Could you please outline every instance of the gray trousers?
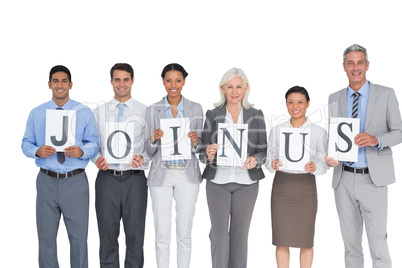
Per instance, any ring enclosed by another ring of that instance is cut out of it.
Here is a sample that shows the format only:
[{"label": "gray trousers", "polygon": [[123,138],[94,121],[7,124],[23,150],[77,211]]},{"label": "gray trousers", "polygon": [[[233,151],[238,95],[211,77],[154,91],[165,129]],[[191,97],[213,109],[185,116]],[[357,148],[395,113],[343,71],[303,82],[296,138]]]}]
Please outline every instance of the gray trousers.
[{"label": "gray trousers", "polygon": [[256,200],[258,194],[259,182],[249,185],[243,185],[234,183],[222,184],[216,184],[208,180],[206,186],[207,200],[209,209],[211,224],[210,240],[211,240],[212,268],[247,268],[247,263],[248,234],[253,211]]},{"label": "gray trousers", "polygon": [[87,240],[88,226],[89,200],[89,190],[87,178],[85,172],[76,175],[68,178],[59,179],[48,176],[39,171],[36,184],[37,188],[36,215],[39,244],[39,268],[59,268],[57,257],[57,235],[61,214],[62,214],[68,234],[70,245],[70,263],[72,268],[88,268]]},{"label": "gray trousers", "polygon": [[145,222],[148,192],[147,191],[146,178],[143,171],[132,175],[116,176],[103,171],[99,171],[97,177],[95,185],[96,195],[96,199],[95,203],[100,241],[100,264],[102,268],[115,268],[120,267],[119,262],[119,249],[118,240],[120,229],[120,221],[122,218],[126,239],[126,245],[125,268],[138,268],[143,267],[144,263],[143,243],[144,243]]},{"label": "gray trousers", "polygon": [[373,268],[391,268],[392,266],[387,243],[387,195],[388,191],[387,186],[378,187],[374,185],[369,174],[356,174],[342,170],[341,180],[339,185],[335,190],[335,198],[343,239],[345,246],[345,268],[364,268],[364,262],[362,244],[363,223],[364,223],[368,239],[370,252],[373,264]]}]

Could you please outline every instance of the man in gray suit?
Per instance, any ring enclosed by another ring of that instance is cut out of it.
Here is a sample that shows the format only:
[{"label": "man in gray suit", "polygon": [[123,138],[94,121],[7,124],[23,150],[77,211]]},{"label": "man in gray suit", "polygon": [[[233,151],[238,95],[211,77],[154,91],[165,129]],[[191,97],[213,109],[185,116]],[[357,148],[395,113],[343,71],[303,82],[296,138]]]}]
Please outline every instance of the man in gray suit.
[{"label": "man in gray suit", "polygon": [[395,177],[391,147],[402,142],[402,122],[398,102],[393,89],[373,84],[366,80],[366,72],[369,67],[366,48],[356,44],[345,49],[343,57],[343,65],[349,81],[349,86],[329,96],[329,117],[354,117],[360,119],[360,133],[355,137],[354,142],[359,148],[357,162],[340,162],[326,156],[326,161],[329,166],[334,168],[333,181],[332,185],[334,189],[337,209],[343,238],[345,246],[345,267],[352,268],[364,268],[364,261],[361,244],[362,242],[363,222],[366,227],[371,256],[374,268],[388,268],[392,266],[387,243],[387,185],[395,182]]}]

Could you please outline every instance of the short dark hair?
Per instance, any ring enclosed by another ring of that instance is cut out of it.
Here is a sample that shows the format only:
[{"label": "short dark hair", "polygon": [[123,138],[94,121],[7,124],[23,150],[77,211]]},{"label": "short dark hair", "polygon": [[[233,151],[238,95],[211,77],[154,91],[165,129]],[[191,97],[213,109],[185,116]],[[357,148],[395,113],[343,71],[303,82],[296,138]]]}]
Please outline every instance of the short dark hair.
[{"label": "short dark hair", "polygon": [[52,79],[52,75],[57,72],[63,72],[67,74],[69,81],[70,83],[71,81],[71,74],[68,68],[62,65],[57,65],[53,67],[52,67],[49,74],[49,81],[50,83]]},{"label": "short dark hair", "polygon": [[129,73],[132,80],[134,77],[134,71],[131,65],[126,63],[116,63],[111,69],[110,71],[111,79],[113,79],[113,74],[114,70],[120,70],[125,71]]},{"label": "short dark hair", "polygon": [[304,87],[299,86],[295,86],[291,88],[286,92],[285,97],[286,101],[288,97],[288,95],[289,95],[293,93],[299,93],[305,96],[308,103],[310,100],[310,99],[309,95],[307,91]]},{"label": "short dark hair", "polygon": [[166,73],[169,71],[174,70],[178,71],[182,73],[184,80],[188,75],[188,74],[184,68],[179,64],[175,63],[171,63],[171,64],[166,65],[163,70],[160,77],[165,78]]}]

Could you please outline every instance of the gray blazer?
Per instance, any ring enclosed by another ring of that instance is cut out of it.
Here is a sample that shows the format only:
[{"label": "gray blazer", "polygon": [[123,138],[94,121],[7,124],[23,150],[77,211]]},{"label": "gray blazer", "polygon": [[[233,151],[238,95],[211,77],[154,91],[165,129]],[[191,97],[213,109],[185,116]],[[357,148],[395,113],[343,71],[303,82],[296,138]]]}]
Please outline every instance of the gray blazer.
[{"label": "gray blazer", "polygon": [[[243,109],[243,123],[248,125],[248,136],[247,157],[253,156],[257,159],[258,163],[255,168],[248,170],[249,175],[252,180],[259,180],[265,177],[264,173],[261,167],[265,164],[267,151],[267,136],[264,116],[262,111],[252,108],[248,109]],[[215,176],[217,166],[216,161],[217,161],[216,157],[209,164],[207,160],[206,147],[210,144],[217,143],[218,125],[220,123],[224,123],[226,115],[226,104],[222,107],[219,107],[212,110],[208,110],[206,114],[206,119],[204,124],[204,128],[202,136],[202,140],[203,148],[202,148],[199,156],[201,161],[206,164],[202,177],[206,179],[213,180]]]},{"label": "gray blazer", "polygon": [[[402,142],[402,124],[399,106],[394,90],[386,87],[370,83],[369,103],[368,103],[365,127],[365,132],[371,135],[377,136],[381,141],[381,148],[379,149],[369,146],[366,147],[366,155],[370,176],[373,182],[377,186],[384,186],[395,182],[395,175],[391,147]],[[347,87],[329,96],[329,104],[328,111],[330,117],[347,117],[346,97]],[[342,163],[334,168],[332,187],[335,188],[339,185],[342,169]]]},{"label": "gray blazer", "polygon": [[[165,118],[163,99],[162,100],[154,104],[147,108],[145,117],[148,124],[148,129],[147,138],[145,144],[145,149],[147,153],[151,158],[152,162],[148,176],[148,186],[157,186],[161,185],[164,177],[165,164],[161,160],[161,156],[160,139],[153,146],[151,143],[150,138],[154,130],[160,128],[160,119]],[[190,118],[190,131],[195,131],[199,137],[198,145],[196,148],[192,148],[192,155],[190,160],[186,160],[187,172],[191,181],[200,183],[202,180],[198,160],[194,154],[199,152],[202,146],[201,140],[203,117],[203,111],[200,104],[190,101],[183,97],[184,105],[184,116]]]}]

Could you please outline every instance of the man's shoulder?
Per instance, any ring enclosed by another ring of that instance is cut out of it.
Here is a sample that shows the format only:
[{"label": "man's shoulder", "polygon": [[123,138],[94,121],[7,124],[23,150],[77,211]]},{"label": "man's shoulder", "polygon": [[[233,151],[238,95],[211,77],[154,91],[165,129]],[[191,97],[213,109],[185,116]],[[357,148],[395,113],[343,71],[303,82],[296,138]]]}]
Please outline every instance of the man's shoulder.
[{"label": "man's shoulder", "polygon": [[385,93],[394,92],[394,89],[389,87],[371,83],[370,86],[371,84],[370,88],[376,90],[381,93]]},{"label": "man's shoulder", "polygon": [[333,93],[329,95],[329,102],[331,102],[335,100],[339,99],[339,98],[342,94],[346,93],[347,89],[348,88],[344,88],[340,90]]}]

